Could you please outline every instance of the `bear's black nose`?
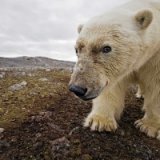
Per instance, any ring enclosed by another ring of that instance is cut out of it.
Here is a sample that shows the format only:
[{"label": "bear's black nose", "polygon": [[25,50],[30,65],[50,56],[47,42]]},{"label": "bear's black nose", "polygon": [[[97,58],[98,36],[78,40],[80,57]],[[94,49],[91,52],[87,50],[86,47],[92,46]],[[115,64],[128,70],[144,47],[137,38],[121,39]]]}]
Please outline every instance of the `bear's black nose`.
[{"label": "bear's black nose", "polygon": [[70,91],[72,92],[76,95],[80,97],[82,97],[86,94],[87,90],[87,88],[83,88],[79,86],[74,85],[70,85],[69,88]]}]

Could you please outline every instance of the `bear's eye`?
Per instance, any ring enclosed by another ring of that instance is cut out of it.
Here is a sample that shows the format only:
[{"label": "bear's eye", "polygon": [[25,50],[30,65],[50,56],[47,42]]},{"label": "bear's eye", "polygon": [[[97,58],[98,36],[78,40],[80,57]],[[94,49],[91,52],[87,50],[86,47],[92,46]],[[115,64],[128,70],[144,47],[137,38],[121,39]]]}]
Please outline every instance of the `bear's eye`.
[{"label": "bear's eye", "polygon": [[110,46],[106,46],[102,48],[102,52],[104,53],[108,53],[112,51],[112,48]]}]

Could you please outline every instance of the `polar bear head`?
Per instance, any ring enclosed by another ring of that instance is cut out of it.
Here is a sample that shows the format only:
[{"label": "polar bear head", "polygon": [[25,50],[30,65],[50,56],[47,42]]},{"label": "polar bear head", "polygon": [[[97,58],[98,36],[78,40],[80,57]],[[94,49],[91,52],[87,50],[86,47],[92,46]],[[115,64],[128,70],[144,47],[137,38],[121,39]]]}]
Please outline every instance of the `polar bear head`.
[{"label": "polar bear head", "polygon": [[110,87],[116,83],[121,78],[134,70],[138,61],[140,61],[146,47],[143,40],[147,33],[146,32],[152,23],[153,17],[151,10],[143,10],[131,15],[123,14],[119,15],[113,14],[109,15],[107,14],[91,19],[87,24],[78,26],[78,31],[79,35],[76,43],[75,48],[78,59],[76,64],[72,75],[70,80],[69,89],[82,99],[87,100],[93,99],[97,97],[105,87]]}]

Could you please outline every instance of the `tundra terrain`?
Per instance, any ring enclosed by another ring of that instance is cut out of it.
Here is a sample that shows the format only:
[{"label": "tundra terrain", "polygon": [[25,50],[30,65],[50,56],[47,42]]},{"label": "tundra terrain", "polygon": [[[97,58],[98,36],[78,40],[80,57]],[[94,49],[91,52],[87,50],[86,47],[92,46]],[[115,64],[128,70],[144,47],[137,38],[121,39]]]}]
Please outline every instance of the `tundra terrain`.
[{"label": "tundra terrain", "polygon": [[[70,77],[72,68],[74,64],[69,62],[57,63],[52,66],[32,65],[28,64],[24,66],[22,62],[17,62],[11,66],[11,59],[7,60],[8,65],[3,58],[3,64],[0,60],[0,144],[0,160],[160,160],[160,141],[148,137],[135,128],[134,121],[142,117],[143,113],[141,110],[143,103],[143,99],[137,99],[135,96],[135,88],[130,88],[126,96],[125,110],[119,123],[119,127],[117,131],[111,133],[107,132],[92,132],[88,129],[84,128],[82,124],[84,119],[91,110],[91,102],[84,102],[76,97],[68,91],[68,84]],[[66,66],[69,64],[68,69]],[[42,64],[47,64],[46,62]]]}]

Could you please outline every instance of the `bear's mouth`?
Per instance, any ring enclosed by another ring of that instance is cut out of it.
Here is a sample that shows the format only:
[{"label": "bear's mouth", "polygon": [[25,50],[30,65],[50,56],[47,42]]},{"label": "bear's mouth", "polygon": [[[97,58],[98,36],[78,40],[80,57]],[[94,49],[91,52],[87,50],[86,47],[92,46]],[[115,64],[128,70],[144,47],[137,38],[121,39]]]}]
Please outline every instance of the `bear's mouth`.
[{"label": "bear's mouth", "polygon": [[94,99],[98,97],[96,96],[88,97],[82,96],[84,97],[78,97],[81,99],[85,101],[89,101]]},{"label": "bear's mouth", "polygon": [[93,92],[89,91],[86,95],[82,96],[78,96],[79,98],[85,101],[89,101],[94,99],[98,97],[102,90],[103,89],[100,90],[95,92],[94,90],[94,92],[92,91]]},{"label": "bear's mouth", "polygon": [[88,91],[86,95],[82,96],[78,96],[79,98],[85,101],[89,101],[94,99],[98,97],[106,86],[103,87],[95,91],[91,90]]}]

